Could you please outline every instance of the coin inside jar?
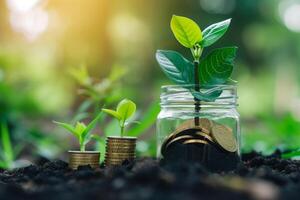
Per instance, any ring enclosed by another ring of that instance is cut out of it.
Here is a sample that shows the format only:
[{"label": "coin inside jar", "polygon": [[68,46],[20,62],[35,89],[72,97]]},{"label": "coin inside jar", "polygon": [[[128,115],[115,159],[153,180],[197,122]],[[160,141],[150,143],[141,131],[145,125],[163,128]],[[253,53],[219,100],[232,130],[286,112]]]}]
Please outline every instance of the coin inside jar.
[{"label": "coin inside jar", "polygon": [[230,152],[234,152],[237,151],[237,143],[235,138],[231,129],[226,126],[219,124],[214,124],[214,125],[212,128],[212,136],[215,141],[225,150]]},{"label": "coin inside jar", "polygon": [[[161,148],[161,152],[163,152],[168,143],[176,137],[178,137],[184,135],[191,135],[191,131],[187,131],[191,129],[185,129],[181,128],[183,129],[176,129],[176,131],[170,134],[164,141]],[[200,129],[195,127],[195,128],[198,132]]]},{"label": "coin inside jar", "polygon": [[173,133],[166,139],[162,145],[161,150],[162,155],[164,155],[164,153],[170,144],[171,144],[178,141],[183,141],[186,139],[200,139],[204,141],[208,141],[207,140],[213,143],[213,139],[208,135],[205,133],[200,131],[202,130],[197,127],[195,127],[193,128],[184,130],[179,132],[177,131]]},{"label": "coin inside jar", "polygon": [[212,126],[213,126],[213,122],[210,120],[206,118],[200,118],[199,121],[199,125],[197,126],[195,126],[195,120],[193,119],[188,120],[182,123],[176,130],[182,130],[190,128],[196,128],[194,127],[200,128],[202,132],[209,134],[210,134]]}]

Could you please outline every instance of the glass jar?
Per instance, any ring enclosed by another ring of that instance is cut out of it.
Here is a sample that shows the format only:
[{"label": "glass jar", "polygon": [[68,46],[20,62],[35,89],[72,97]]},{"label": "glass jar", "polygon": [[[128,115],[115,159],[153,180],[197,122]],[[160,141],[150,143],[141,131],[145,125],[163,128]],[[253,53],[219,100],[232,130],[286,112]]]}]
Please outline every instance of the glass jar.
[{"label": "glass jar", "polygon": [[182,161],[185,162],[199,162],[209,170],[214,171],[224,171],[234,169],[240,161],[240,123],[239,114],[236,109],[237,107],[237,100],[236,85],[233,84],[229,85],[216,85],[203,88],[200,88],[200,92],[207,96],[211,96],[215,95],[214,99],[202,101],[197,101],[191,92],[196,87],[193,85],[176,85],[162,86],[162,92],[160,97],[161,101],[161,111],[158,116],[157,121],[157,156],[166,162]]}]

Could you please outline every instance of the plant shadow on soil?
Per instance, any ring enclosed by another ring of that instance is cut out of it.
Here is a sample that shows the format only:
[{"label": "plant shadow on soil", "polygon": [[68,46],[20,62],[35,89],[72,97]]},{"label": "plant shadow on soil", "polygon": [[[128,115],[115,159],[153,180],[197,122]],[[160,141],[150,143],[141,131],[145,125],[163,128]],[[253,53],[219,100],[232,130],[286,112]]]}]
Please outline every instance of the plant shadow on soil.
[{"label": "plant shadow on soil", "polygon": [[207,171],[199,164],[189,164],[185,162],[167,165],[150,158],[142,158],[132,162],[125,161],[122,166],[104,168],[103,166],[98,169],[93,170],[88,166],[82,166],[77,170],[73,171],[68,168],[68,164],[59,160],[55,161],[41,160],[35,165],[17,169],[12,171],[0,171],[0,199],[7,199],[11,200],[20,199],[31,199],[60,200],[95,199],[145,200],[162,199],[166,200],[171,199],[177,200],[214,199],[228,199],[232,200],[241,199],[245,200],[252,199],[264,200],[275,199],[299,199],[300,193],[300,161],[284,160],[280,158],[280,153],[276,151],[273,155],[266,157],[253,152],[248,154],[243,154],[243,161],[235,170],[227,172],[213,173]]}]

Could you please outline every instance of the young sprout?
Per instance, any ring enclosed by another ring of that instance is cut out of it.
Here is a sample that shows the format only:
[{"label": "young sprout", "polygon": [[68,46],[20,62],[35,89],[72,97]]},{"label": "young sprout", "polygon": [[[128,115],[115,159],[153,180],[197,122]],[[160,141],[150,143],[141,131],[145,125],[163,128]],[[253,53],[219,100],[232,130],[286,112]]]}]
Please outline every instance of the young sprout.
[{"label": "young sprout", "polygon": [[15,154],[13,150],[12,145],[8,128],[6,123],[2,123],[1,126],[1,139],[2,145],[1,158],[2,158],[0,161],[0,168],[9,169],[13,168],[15,160]]},{"label": "young sprout", "polygon": [[118,120],[121,131],[121,137],[125,136],[124,135],[125,127],[131,123],[127,120],[130,118],[135,114],[136,109],[136,105],[133,101],[126,99],[125,99],[120,102],[119,103],[116,110],[106,109],[102,109],[102,111],[112,116]]},{"label": "young sprout", "polygon": [[101,117],[101,113],[99,113],[96,117],[95,119],[94,119],[87,125],[81,122],[77,122],[75,126],[72,126],[71,124],[54,121],[54,123],[55,123],[69,131],[72,134],[78,139],[80,147],[80,151],[85,151],[85,147],[87,143],[91,140],[92,136],[90,133],[92,129],[93,129],[100,118]]}]

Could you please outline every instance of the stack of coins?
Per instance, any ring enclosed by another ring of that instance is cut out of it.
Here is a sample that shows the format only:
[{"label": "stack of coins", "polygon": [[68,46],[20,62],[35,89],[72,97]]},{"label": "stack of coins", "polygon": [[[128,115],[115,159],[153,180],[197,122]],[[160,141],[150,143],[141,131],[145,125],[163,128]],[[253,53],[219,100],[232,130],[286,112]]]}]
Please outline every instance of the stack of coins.
[{"label": "stack of coins", "polygon": [[75,170],[76,169],[80,166],[90,165],[92,168],[96,168],[99,167],[100,152],[88,151],[80,152],[82,151],[69,151],[70,156],[69,161],[69,166],[70,168]]},{"label": "stack of coins", "polygon": [[195,126],[194,120],[189,120],[183,123],[171,134],[167,137],[163,143],[161,148],[161,152],[164,158],[168,160],[174,161],[181,160],[199,161],[206,164],[208,160],[212,160],[215,158],[208,158],[215,155],[209,155],[209,152],[221,152],[216,157],[227,155],[228,153],[232,153],[236,154],[237,148],[237,143],[232,131],[229,127],[217,123],[210,120],[206,118],[199,118],[199,126]]},{"label": "stack of coins", "polygon": [[106,166],[119,165],[120,165],[126,160],[131,161],[135,159],[136,137],[108,137],[106,141],[106,145],[105,164]]}]

